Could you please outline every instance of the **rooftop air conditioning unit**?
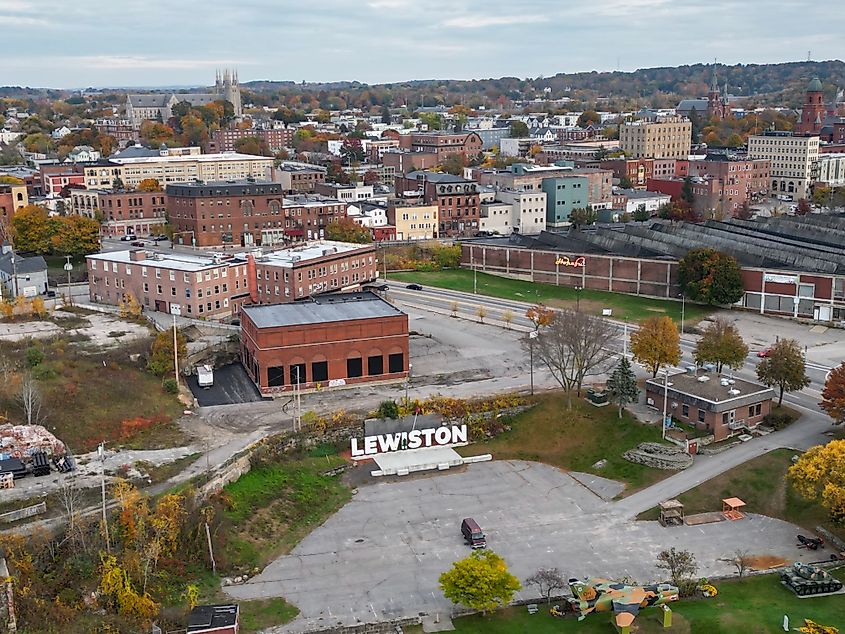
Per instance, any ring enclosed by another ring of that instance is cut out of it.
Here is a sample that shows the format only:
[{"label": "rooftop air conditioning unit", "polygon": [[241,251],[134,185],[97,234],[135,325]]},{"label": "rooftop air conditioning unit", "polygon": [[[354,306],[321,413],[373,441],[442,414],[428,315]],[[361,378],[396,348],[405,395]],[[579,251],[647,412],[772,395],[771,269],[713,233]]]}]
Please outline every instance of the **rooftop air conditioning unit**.
[{"label": "rooftop air conditioning unit", "polygon": [[698,377],[697,380],[698,382],[702,383],[706,382],[710,380],[710,377],[706,376],[700,376],[702,377]]},{"label": "rooftop air conditioning unit", "polygon": [[731,396],[736,396],[740,394],[741,393],[740,390],[736,389],[731,389],[730,388],[729,393]]}]

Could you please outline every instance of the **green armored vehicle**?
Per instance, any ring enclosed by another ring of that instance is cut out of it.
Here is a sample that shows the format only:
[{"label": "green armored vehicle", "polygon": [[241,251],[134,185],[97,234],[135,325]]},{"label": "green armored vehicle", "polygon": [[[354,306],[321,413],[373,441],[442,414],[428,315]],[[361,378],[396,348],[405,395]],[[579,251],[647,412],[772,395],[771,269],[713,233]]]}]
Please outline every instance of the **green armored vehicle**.
[{"label": "green armored vehicle", "polygon": [[791,566],[785,569],[780,574],[782,583],[788,587],[799,596],[822,594],[837,592],[843,588],[843,583],[824,570],[816,566],[796,562]]}]

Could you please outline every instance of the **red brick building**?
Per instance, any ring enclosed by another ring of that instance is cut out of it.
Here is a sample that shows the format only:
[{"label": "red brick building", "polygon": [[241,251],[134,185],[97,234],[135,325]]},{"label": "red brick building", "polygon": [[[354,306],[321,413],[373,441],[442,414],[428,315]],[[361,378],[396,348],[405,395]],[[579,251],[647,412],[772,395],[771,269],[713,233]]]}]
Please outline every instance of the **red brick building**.
[{"label": "red brick building", "polygon": [[272,169],[272,175],[271,180],[281,185],[284,193],[311,193],[315,192],[316,185],[325,181],[326,169],[321,167],[298,163],[283,163],[280,167]]},{"label": "red brick building", "polygon": [[244,129],[236,128],[225,128],[214,131],[209,142],[208,152],[212,153],[237,151],[236,145],[239,140],[251,137],[255,137],[266,142],[270,150],[275,153],[284,148],[291,147],[293,142],[294,130],[290,128],[259,129],[255,128]]},{"label": "red brick building", "polygon": [[804,104],[802,108],[800,120],[796,131],[798,135],[810,136],[819,134],[826,116],[827,112],[823,96],[823,87],[819,78],[814,78],[808,85],[806,91]]},{"label": "red brick building", "polygon": [[621,180],[626,177],[634,189],[645,189],[649,179],[653,178],[654,174],[654,159],[648,158],[640,159],[607,159],[600,162],[601,168],[613,171],[613,178]]},{"label": "red brick building", "polygon": [[71,190],[70,213],[93,218],[102,217],[101,236],[122,236],[126,235],[145,236],[161,233],[167,220],[167,198],[165,192],[150,192],[111,190]]},{"label": "red brick building", "polygon": [[174,229],[174,237],[178,242],[203,247],[233,244],[242,246],[279,244],[292,240],[323,238],[325,228],[329,223],[338,221],[346,215],[346,205],[337,200],[316,196],[300,196],[284,197],[284,188],[278,183],[262,181],[225,181],[209,183],[185,183],[167,186],[167,215]]},{"label": "red brick building", "polygon": [[291,390],[295,382],[303,389],[348,385],[378,380],[401,379],[407,377],[409,346],[408,316],[385,300],[369,292],[322,295],[303,302],[257,306],[243,306],[241,310],[241,357],[243,365],[262,393],[271,394]]},{"label": "red brick building", "polygon": [[766,195],[768,190],[770,173],[770,160],[733,159],[722,155],[708,155],[706,159],[689,161],[689,176],[709,177],[716,179],[719,184],[719,208],[730,215],[734,214],[746,200],[750,201]]},{"label": "red brick building", "polygon": [[252,302],[264,304],[291,302],[325,292],[360,289],[362,285],[376,280],[378,276],[378,264],[374,246],[328,241],[323,241],[264,254],[254,258],[255,276],[249,280]]},{"label": "red brick building", "polygon": [[646,401],[648,406],[662,412],[665,398],[667,416],[713,434],[717,442],[734,435],[746,433],[759,425],[770,411],[774,391],[763,385],[740,379],[728,378],[715,373],[700,371],[696,373],[677,373],[664,377],[653,378],[646,381]]},{"label": "red brick building", "polygon": [[413,152],[406,150],[389,150],[382,155],[382,162],[384,166],[393,168],[395,174],[406,175],[414,171],[431,169],[438,165],[438,159],[437,154],[431,153]]},{"label": "red brick building", "polygon": [[86,256],[88,275],[89,295],[92,302],[118,305],[126,292],[130,293],[147,309],[170,313],[178,313],[186,317],[200,317],[218,319],[229,317],[236,313],[238,304],[249,300],[248,268],[245,258],[196,255],[170,251],[160,252],[137,250],[105,252]]},{"label": "red brick building", "polygon": [[[710,177],[696,177],[691,180],[693,200],[692,206],[695,211],[706,218],[719,215],[730,216],[729,210],[721,205],[722,188],[718,179]],[[650,191],[663,193],[671,196],[673,203],[682,200],[685,178],[669,178],[659,179],[653,178],[648,181],[646,189]]]},{"label": "red brick building", "polygon": [[480,206],[478,184],[450,174],[418,171],[403,177],[396,176],[396,192],[421,191],[424,203],[438,205],[439,237],[457,237],[474,235],[478,232],[480,213]]},{"label": "red brick building", "polygon": [[478,134],[472,131],[456,133],[439,132],[421,132],[411,133],[409,139],[405,140],[406,135],[400,136],[400,144],[404,147],[408,146],[412,153],[420,152],[435,155],[438,163],[442,162],[449,156],[455,154],[462,154],[468,158],[476,157],[481,153],[483,144],[482,140]]},{"label": "red brick building", "polygon": [[40,191],[42,196],[47,197],[58,197],[63,188],[71,185],[85,188],[85,177],[81,164],[75,164],[71,165],[63,164],[57,165],[43,165],[40,169]]}]

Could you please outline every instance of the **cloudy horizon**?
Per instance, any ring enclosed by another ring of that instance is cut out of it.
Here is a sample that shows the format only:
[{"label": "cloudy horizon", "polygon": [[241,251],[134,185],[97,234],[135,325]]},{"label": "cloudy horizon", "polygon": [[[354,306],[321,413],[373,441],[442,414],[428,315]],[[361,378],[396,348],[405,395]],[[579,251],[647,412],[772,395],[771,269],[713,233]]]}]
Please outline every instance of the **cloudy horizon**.
[{"label": "cloudy horizon", "polygon": [[[705,6],[680,6],[670,0],[520,0],[430,0],[424,4],[410,0],[313,0],[306,6],[286,0],[242,0],[236,5],[219,0],[178,4],[161,0],[134,3],[118,0],[108,5],[92,0],[67,3],[56,0],[0,0],[0,23],[7,27],[0,48],[5,61],[0,84],[50,88],[202,86],[213,84],[215,68],[237,68],[241,82],[266,80],[308,82],[355,81],[372,84],[431,79],[476,79],[508,76],[525,77],[550,76],[558,73],[623,70],[702,63],[774,63],[805,60],[841,59],[845,53],[837,26],[845,20],[845,3],[796,0],[716,0]],[[824,20],[796,20],[809,10],[826,15]]]}]

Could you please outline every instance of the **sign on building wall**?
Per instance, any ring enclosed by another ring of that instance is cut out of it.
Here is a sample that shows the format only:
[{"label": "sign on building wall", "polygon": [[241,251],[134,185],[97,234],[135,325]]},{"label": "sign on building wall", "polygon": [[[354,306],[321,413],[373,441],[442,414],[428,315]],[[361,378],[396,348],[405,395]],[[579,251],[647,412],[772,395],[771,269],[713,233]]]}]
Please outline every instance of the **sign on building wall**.
[{"label": "sign on building wall", "polygon": [[376,455],[382,453],[439,446],[445,446],[466,443],[468,438],[467,425],[444,425],[444,426],[385,434],[365,436],[360,447],[358,438],[351,438],[351,454],[352,458]]},{"label": "sign on building wall", "polygon": [[586,261],[584,256],[580,256],[575,258],[574,260],[569,258],[568,256],[560,256],[556,258],[555,263],[558,266],[562,266],[576,268],[581,268],[585,267]]},{"label": "sign on building wall", "polygon": [[782,275],[766,273],[763,275],[764,282],[769,283],[796,284],[800,281],[798,276]]}]

